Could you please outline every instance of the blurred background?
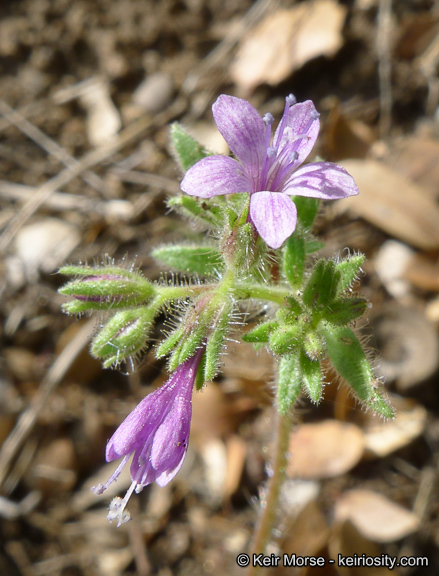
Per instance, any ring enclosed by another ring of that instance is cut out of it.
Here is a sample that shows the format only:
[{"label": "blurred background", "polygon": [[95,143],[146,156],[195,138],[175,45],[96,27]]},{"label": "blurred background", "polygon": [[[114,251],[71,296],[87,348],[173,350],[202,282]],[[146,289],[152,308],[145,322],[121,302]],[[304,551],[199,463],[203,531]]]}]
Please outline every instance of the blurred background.
[{"label": "blurred background", "polygon": [[[363,411],[328,370],[324,402],[317,408],[302,399],[291,438],[290,461],[272,551],[337,558],[337,554],[408,556],[413,567],[393,570],[398,575],[434,575],[439,573],[439,416],[438,371],[439,275],[439,3],[432,0],[315,0],[311,1],[239,0],[4,0],[0,5],[0,307],[1,320],[0,399],[0,576],[226,575],[241,572],[234,559],[248,548],[256,517],[258,492],[267,477],[272,427],[271,396],[275,370],[268,354],[230,343],[220,378],[195,396],[191,442],[184,468],[165,489],[152,485],[129,501],[133,521],[118,529],[105,519],[110,498],[124,492],[131,481],[126,474],[100,498],[89,487],[108,478],[115,465],[104,464],[105,442],[138,401],[166,379],[166,364],[155,361],[153,346],[125,372],[105,370],[88,354],[88,341],[99,318],[78,320],[62,315],[57,268],[64,263],[135,262],[150,279],[158,279],[163,271],[148,255],[154,246],[204,234],[165,209],[165,199],[178,193],[181,174],[169,146],[169,124],[178,120],[212,151],[229,153],[212,120],[211,105],[221,92],[247,98],[263,114],[269,111],[279,120],[287,93],[293,93],[299,102],[311,98],[321,114],[322,127],[316,153],[326,160],[341,162],[358,181],[360,196],[323,207],[315,229],[325,242],[324,256],[362,250],[368,258],[359,290],[373,303],[362,329],[378,374],[386,379],[387,394],[397,411],[396,421],[384,422]],[[388,568],[339,568],[335,565],[319,569],[265,569],[265,574],[385,575]],[[428,558],[429,566],[418,567],[416,557]]]}]

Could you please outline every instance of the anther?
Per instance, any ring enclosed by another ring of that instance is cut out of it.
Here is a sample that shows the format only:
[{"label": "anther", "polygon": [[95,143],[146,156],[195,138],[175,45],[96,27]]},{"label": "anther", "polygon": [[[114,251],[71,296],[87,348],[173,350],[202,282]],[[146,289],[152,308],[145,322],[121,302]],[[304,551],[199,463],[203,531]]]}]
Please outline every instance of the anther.
[{"label": "anther", "polygon": [[273,124],[274,120],[274,118],[271,113],[266,113],[262,118],[264,122],[267,126],[271,126]]}]

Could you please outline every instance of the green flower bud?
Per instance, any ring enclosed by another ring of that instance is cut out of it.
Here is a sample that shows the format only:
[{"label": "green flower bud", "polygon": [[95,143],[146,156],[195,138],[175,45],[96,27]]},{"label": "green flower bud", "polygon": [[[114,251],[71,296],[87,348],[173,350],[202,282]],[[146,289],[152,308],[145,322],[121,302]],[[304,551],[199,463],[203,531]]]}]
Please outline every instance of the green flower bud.
[{"label": "green flower bud", "polygon": [[156,309],[151,307],[141,307],[118,312],[105,324],[94,338],[91,347],[91,352],[93,356],[104,361],[104,367],[108,367],[112,365],[116,365],[142,350],[146,345],[146,341],[154,320]]}]

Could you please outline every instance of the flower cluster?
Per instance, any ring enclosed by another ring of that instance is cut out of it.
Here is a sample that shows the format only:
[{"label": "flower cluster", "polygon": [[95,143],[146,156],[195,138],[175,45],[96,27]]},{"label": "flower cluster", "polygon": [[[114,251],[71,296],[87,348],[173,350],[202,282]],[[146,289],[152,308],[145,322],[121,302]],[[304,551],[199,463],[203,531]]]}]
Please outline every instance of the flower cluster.
[{"label": "flower cluster", "polygon": [[[168,357],[171,376],[165,384],[142,400],[121,424],[107,443],[106,461],[122,460],[107,482],[93,487],[95,494],[103,493],[118,477],[130,458],[131,485],[124,498],[114,498],[107,517],[120,525],[130,519],[126,506],[131,494],[154,482],[164,487],[181,469],[187,450],[191,423],[193,388],[216,377],[230,326],[241,320],[240,311],[247,301],[264,301],[270,304],[262,309],[269,312],[256,327],[242,335],[241,339],[258,347],[265,346],[278,358],[276,402],[279,415],[286,416],[302,392],[317,404],[323,398],[326,358],[363,405],[386,418],[394,417],[392,409],[382,397],[368,359],[352,328],[367,308],[367,301],[354,293],[353,288],[364,261],[364,255],[355,254],[342,258],[308,260],[308,255],[323,246],[311,237],[311,228],[318,210],[319,199],[333,200],[359,194],[351,176],[340,166],[327,162],[304,163],[316,142],[320,127],[319,116],[312,101],[297,103],[292,96],[287,97],[281,121],[272,136],[273,117],[268,113],[262,118],[247,101],[222,94],[212,107],[215,122],[236,158],[211,155],[177,124],[172,127],[173,144],[185,174],[180,187],[187,194],[171,199],[169,204],[209,226],[215,233],[197,243],[157,247],[152,254],[155,260],[183,274],[198,278],[197,282],[187,281],[181,276],[150,282],[138,271],[111,264],[103,266],[66,266],[60,273],[77,277],[59,291],[75,299],[63,306],[69,314],[82,314],[88,311],[106,310],[109,316],[93,337],[91,353],[107,367],[129,361],[144,349],[157,316],[165,309],[180,316],[155,350],[157,358]],[[266,266],[268,249],[276,250],[277,267]]]}]

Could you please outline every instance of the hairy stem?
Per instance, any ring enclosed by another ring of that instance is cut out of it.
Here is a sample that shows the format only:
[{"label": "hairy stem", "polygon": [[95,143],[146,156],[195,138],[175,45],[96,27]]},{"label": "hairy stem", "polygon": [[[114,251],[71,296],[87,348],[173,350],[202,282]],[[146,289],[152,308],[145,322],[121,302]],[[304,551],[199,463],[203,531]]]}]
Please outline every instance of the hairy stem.
[{"label": "hairy stem", "polygon": [[275,409],[276,423],[274,443],[274,451],[271,474],[264,493],[261,497],[259,518],[251,548],[251,559],[247,576],[252,576],[257,573],[258,567],[252,566],[253,554],[265,553],[267,546],[272,538],[272,532],[274,527],[279,501],[279,497],[286,470],[289,439],[291,427],[291,413],[281,414]]}]

